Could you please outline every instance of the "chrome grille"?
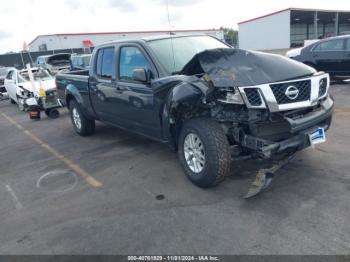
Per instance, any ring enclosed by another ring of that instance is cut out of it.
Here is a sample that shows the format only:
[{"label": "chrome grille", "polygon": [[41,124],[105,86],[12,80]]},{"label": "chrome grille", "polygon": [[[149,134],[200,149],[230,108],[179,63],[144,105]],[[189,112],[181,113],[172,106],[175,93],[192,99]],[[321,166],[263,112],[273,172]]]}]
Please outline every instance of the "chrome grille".
[{"label": "chrome grille", "polygon": [[[286,104],[300,102],[306,101],[310,100],[311,94],[311,80],[303,80],[305,81],[287,82],[288,83],[271,84],[270,86],[278,104]],[[289,98],[286,94],[287,89],[292,86],[296,88],[297,88],[299,92],[298,96],[294,99]]]}]

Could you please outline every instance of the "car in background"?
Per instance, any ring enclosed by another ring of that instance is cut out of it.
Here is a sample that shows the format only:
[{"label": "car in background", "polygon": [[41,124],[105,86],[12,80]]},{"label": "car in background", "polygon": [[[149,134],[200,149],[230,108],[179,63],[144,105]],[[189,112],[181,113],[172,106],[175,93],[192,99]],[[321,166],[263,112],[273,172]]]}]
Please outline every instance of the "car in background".
[{"label": "car in background", "polygon": [[303,63],[312,67],[319,71],[323,71],[329,73],[331,77],[340,76],[350,76],[350,35],[343,35],[345,36],[340,36],[328,38],[321,40],[302,48],[295,49],[288,51],[286,55],[288,57]]},{"label": "car in background", "polygon": [[70,59],[70,70],[72,71],[81,70],[85,70],[89,69],[91,57],[91,54],[85,54],[81,55],[73,54]]},{"label": "car in background", "polygon": [[67,69],[71,68],[70,67],[70,60],[71,54],[67,53],[60,53],[62,54],[58,54],[42,56],[37,57],[35,64],[36,67],[39,67],[45,69],[52,75],[56,75],[59,71]]},{"label": "car in background", "polygon": [[59,107],[57,104],[57,92],[56,85],[54,77],[51,76],[47,70],[40,68],[30,68],[33,78],[33,82],[31,82],[29,73],[29,69],[19,70],[15,68],[10,68],[5,79],[5,88],[8,94],[8,96],[12,104],[17,104],[21,111],[25,111],[26,107],[26,100],[30,98],[35,98],[38,102],[39,105],[45,109],[50,108],[55,108]]},{"label": "car in background", "polygon": [[0,67],[0,93],[2,93],[6,91],[4,86],[4,82],[8,71],[10,69],[7,67]]}]

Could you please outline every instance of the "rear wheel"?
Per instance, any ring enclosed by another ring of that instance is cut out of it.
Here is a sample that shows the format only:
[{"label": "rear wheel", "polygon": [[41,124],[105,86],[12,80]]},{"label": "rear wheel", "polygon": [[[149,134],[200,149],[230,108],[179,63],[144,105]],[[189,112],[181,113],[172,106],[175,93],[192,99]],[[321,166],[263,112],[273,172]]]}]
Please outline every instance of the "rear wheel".
[{"label": "rear wheel", "polygon": [[46,108],[45,113],[49,118],[54,119],[58,118],[60,116],[60,112],[56,109],[47,109]]},{"label": "rear wheel", "polygon": [[80,136],[87,136],[93,134],[95,130],[95,121],[87,118],[83,114],[78,104],[75,100],[74,100],[70,102],[69,106],[72,123],[75,130]]},{"label": "rear wheel", "polygon": [[179,139],[178,156],[186,174],[190,181],[199,187],[206,188],[215,186],[222,181],[230,173],[231,158],[228,140],[223,130],[219,124],[209,119],[193,119],[185,123],[181,131]]}]

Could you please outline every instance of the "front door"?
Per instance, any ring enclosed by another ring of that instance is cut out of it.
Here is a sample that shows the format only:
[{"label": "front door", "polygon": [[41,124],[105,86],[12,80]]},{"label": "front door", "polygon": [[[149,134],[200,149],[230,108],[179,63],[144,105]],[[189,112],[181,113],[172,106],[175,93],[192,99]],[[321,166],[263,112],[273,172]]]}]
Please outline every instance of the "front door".
[{"label": "front door", "polygon": [[151,83],[146,83],[135,81],[133,78],[133,71],[136,69],[144,69],[151,75],[156,76],[156,70],[148,56],[141,46],[135,45],[126,45],[119,48],[118,79],[116,85],[116,91],[119,102],[119,109],[117,113],[120,118],[124,119],[130,123],[130,127],[135,131],[151,137],[157,138],[161,138],[161,131],[159,116],[155,109],[153,91],[151,87]]}]

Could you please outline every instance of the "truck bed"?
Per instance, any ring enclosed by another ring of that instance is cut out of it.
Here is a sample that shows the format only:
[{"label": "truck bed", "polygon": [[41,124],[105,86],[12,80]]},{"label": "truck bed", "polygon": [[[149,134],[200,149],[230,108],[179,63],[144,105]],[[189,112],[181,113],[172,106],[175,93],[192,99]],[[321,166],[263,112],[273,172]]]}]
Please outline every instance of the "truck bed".
[{"label": "truck bed", "polygon": [[71,84],[75,86],[81,90],[88,90],[89,72],[89,70],[80,70],[78,71],[60,73],[56,76],[56,80],[59,99],[64,103],[65,101],[65,90],[68,85]]}]

